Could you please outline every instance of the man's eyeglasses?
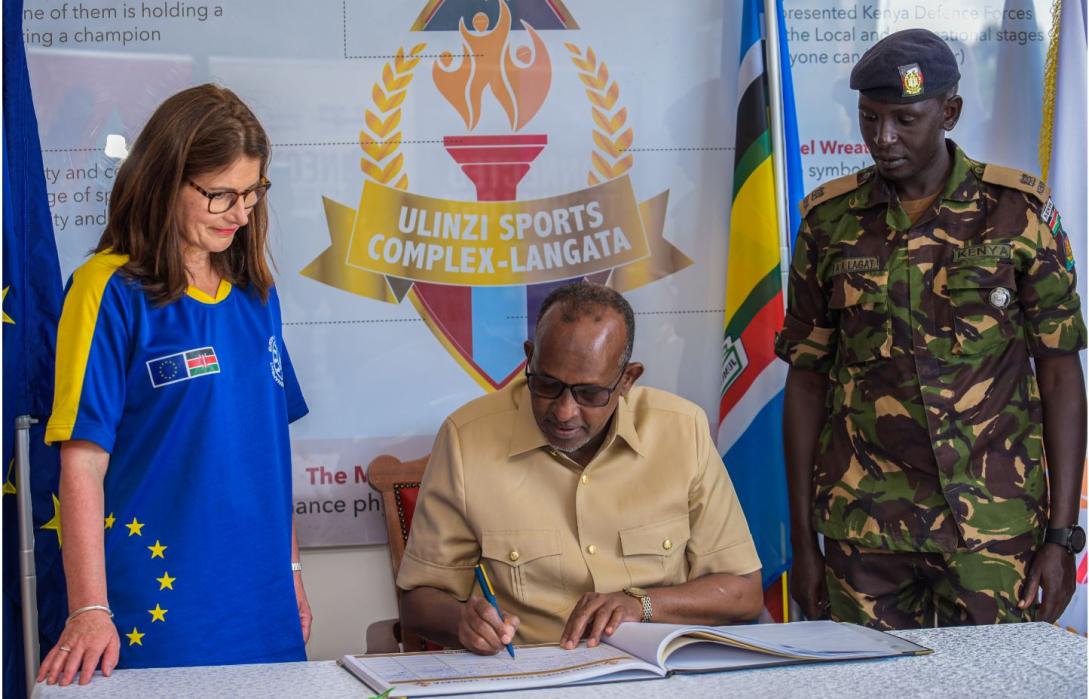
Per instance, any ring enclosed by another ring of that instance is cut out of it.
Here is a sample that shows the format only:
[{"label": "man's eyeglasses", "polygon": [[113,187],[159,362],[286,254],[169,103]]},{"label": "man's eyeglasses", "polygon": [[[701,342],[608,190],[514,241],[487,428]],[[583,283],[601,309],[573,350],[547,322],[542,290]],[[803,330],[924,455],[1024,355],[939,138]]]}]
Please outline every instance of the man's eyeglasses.
[{"label": "man's eyeglasses", "polygon": [[537,397],[552,400],[560,397],[565,390],[570,390],[573,399],[580,405],[587,407],[602,407],[606,405],[622,379],[627,366],[623,367],[618,377],[611,387],[606,387],[593,384],[568,384],[547,375],[530,372],[527,365],[525,372],[529,391]]},{"label": "man's eyeglasses", "polygon": [[239,192],[227,190],[208,191],[189,179],[188,184],[208,199],[208,212],[214,214],[225,213],[234,207],[239,198],[242,198],[244,208],[248,210],[253,208],[271,186],[271,182],[262,176],[260,183],[246,190]]}]

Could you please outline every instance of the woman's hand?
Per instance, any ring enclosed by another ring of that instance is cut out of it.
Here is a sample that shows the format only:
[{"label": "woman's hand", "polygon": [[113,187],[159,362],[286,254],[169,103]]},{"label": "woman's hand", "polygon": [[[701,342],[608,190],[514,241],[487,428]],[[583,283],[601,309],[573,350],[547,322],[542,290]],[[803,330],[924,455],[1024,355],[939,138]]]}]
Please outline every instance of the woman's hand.
[{"label": "woman's hand", "polygon": [[78,673],[80,686],[89,683],[96,669],[101,666],[103,676],[110,676],[118,662],[120,645],[118,632],[110,617],[105,612],[96,610],[83,613],[68,622],[62,632],[57,645],[49,651],[40,668],[37,678],[38,683],[44,680],[51,684],[69,685]]},{"label": "woman's hand", "polygon": [[295,527],[293,519],[291,534],[291,549],[292,573],[297,604],[299,611],[300,621],[304,645],[309,639],[313,616],[304,587],[301,569],[296,569],[295,562],[301,562]]},{"label": "woman's hand", "polygon": [[312,613],[303,584],[301,571],[295,571],[293,574],[295,591],[299,612],[301,627],[304,643],[308,642],[313,618]]},{"label": "woman's hand", "polygon": [[[106,582],[104,544],[103,480],[108,467],[110,455],[98,445],[89,441],[71,440],[61,444],[60,507],[61,526],[64,533],[63,561],[67,583],[69,604],[78,610],[88,606],[106,605],[108,598]],[[69,618],[55,647],[48,653],[41,666],[37,679],[68,686],[80,672],[79,684],[87,684],[100,664],[104,675],[109,676],[118,663],[120,644],[118,632],[108,612],[98,609],[90,609]]]}]

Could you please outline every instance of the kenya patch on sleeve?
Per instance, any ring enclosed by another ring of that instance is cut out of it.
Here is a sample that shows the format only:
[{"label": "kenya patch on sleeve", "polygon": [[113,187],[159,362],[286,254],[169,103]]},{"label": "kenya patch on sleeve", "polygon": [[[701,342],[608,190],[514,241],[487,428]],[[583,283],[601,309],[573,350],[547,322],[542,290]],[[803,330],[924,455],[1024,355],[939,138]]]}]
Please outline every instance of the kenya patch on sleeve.
[{"label": "kenya patch on sleeve", "polygon": [[1040,212],[1041,218],[1053,234],[1059,246],[1064,258],[1064,262],[1065,266],[1068,271],[1073,271],[1075,267],[1073,252],[1069,237],[1065,232],[1062,226],[1061,217],[1053,201],[1050,197]]}]

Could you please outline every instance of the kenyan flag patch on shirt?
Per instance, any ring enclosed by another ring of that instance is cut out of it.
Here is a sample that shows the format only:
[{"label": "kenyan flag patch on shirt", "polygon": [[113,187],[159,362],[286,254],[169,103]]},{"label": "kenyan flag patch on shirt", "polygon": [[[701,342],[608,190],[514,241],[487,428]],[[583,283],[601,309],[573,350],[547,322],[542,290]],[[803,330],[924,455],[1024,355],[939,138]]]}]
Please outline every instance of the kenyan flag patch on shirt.
[{"label": "kenyan flag patch on shirt", "polygon": [[177,353],[146,361],[152,384],[155,388],[205,375],[220,373],[220,368],[214,348],[210,347],[205,347]]},{"label": "kenyan flag patch on shirt", "polygon": [[1067,270],[1071,272],[1075,269],[1075,262],[1072,247],[1068,237],[1063,228],[1061,218],[1052,200],[1050,197],[1040,213],[1040,217],[1052,232],[1057,242]]}]

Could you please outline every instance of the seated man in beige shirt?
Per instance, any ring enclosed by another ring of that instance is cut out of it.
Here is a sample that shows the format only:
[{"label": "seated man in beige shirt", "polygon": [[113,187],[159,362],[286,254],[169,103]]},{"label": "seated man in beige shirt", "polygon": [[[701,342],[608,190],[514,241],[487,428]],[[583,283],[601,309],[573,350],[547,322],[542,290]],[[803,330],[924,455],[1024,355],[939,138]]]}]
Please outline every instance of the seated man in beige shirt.
[{"label": "seated man in beige shirt", "polygon": [[[762,608],[759,561],[740,504],[711,438],[706,414],[696,405],[664,391],[634,386],[644,368],[630,361],[634,329],[632,308],[620,294],[604,286],[581,283],[558,288],[543,301],[536,328],[536,342],[526,342],[527,376],[458,409],[442,424],[427,468],[396,585],[403,590],[402,615],[407,627],[438,643],[493,655],[507,643],[558,642],[571,649],[584,637],[592,647],[626,621],[720,624],[754,619]],[[503,612],[502,619],[475,588],[474,566],[483,562]]]}]

